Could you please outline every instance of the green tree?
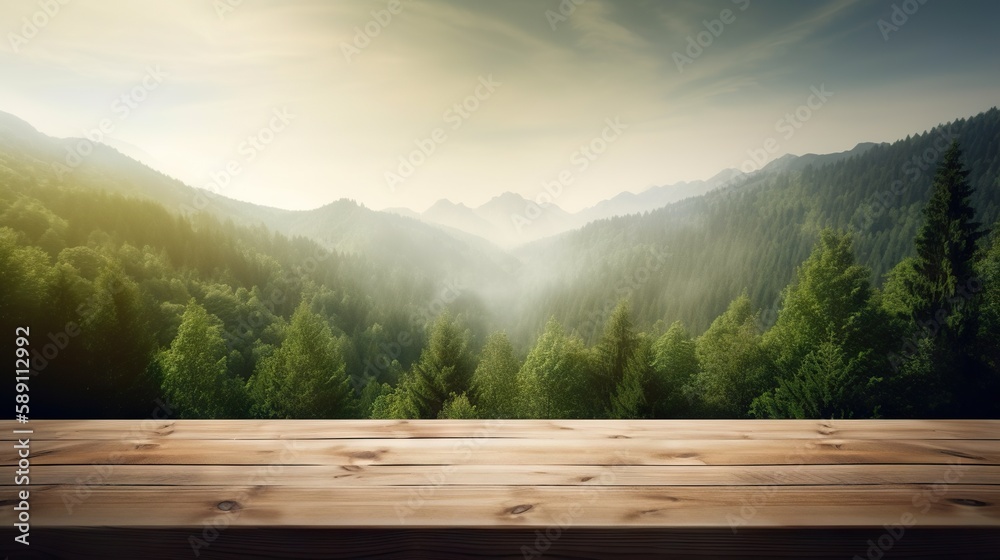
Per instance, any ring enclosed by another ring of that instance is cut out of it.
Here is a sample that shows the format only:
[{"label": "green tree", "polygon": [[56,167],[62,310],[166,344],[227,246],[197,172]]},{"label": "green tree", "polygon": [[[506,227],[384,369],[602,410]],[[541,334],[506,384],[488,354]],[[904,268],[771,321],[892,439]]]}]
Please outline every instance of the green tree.
[{"label": "green tree", "polygon": [[871,409],[865,410],[863,403],[866,395],[873,393],[875,381],[870,381],[868,385],[859,384],[857,359],[850,360],[832,333],[827,340],[821,343],[804,358],[793,376],[780,378],[777,387],[754,400],[751,409],[753,415],[762,418],[784,418],[807,419],[833,418],[870,417],[875,413]]},{"label": "green tree", "polygon": [[87,369],[85,395],[95,401],[110,416],[128,416],[127,412],[151,408],[156,397],[156,382],[145,374],[154,351],[153,341],[138,284],[124,272],[116,262],[102,269],[93,284],[92,293],[81,309],[83,314],[81,325],[83,340],[88,351]]},{"label": "green tree", "polygon": [[868,335],[878,322],[875,316],[879,310],[872,305],[872,294],[869,269],[856,263],[853,248],[853,236],[826,229],[821,232],[820,238],[809,257],[797,271],[795,279],[783,293],[782,304],[776,323],[764,336],[763,343],[774,356],[779,370],[790,374],[796,372],[806,356],[831,337],[837,339],[851,358],[868,348]]},{"label": "green tree", "polygon": [[[981,296],[978,292],[979,281],[975,276],[975,259],[979,240],[986,234],[975,220],[975,212],[970,202],[974,192],[967,178],[969,174],[961,162],[962,154],[957,142],[953,142],[936,169],[930,198],[923,210],[923,223],[915,239],[916,258],[911,261],[913,272],[898,271],[895,276],[905,281],[906,296],[897,296],[894,304],[901,308],[904,303],[912,306],[902,349],[891,357],[895,374],[892,385],[901,407],[890,414],[930,416],[963,416],[981,408],[983,404],[982,388],[989,377],[976,344],[979,333]],[[934,395],[926,400],[920,397],[927,393]],[[903,291],[894,287],[894,294]]]},{"label": "green tree", "polygon": [[480,417],[477,407],[470,402],[466,394],[463,393],[459,395],[451,394],[449,400],[446,402],[438,416],[441,419],[475,419]]},{"label": "green tree", "polygon": [[773,367],[761,345],[757,316],[747,295],[743,294],[732,302],[727,310],[711,324],[709,328],[697,341],[697,357],[701,368],[697,381],[701,401],[706,405],[708,415],[729,418],[741,418],[747,416],[752,400],[770,386]]},{"label": "green tree", "polygon": [[513,418],[517,416],[519,392],[518,394],[517,375],[520,365],[514,355],[514,351],[505,332],[495,332],[488,337],[478,365],[473,375],[472,385],[480,415],[485,418]]},{"label": "green tree", "polygon": [[914,310],[918,320],[925,320],[936,314],[938,310],[948,308],[950,299],[958,293],[973,276],[973,264],[978,241],[984,234],[975,218],[975,210],[969,203],[974,191],[967,178],[969,173],[961,163],[962,152],[955,140],[944,155],[936,170],[930,199],[923,211],[924,222],[915,240],[917,258],[915,265],[920,280],[913,286],[913,291],[920,299],[921,306]]},{"label": "green tree", "polygon": [[656,418],[680,418],[691,417],[696,414],[696,389],[694,385],[699,369],[696,346],[683,324],[679,321],[674,323],[656,341],[653,346],[653,358],[650,395],[651,415]]},{"label": "green tree", "polygon": [[450,314],[446,312],[439,316],[433,327],[428,345],[421,354],[420,360],[415,364],[411,372],[412,382],[408,387],[407,394],[413,402],[414,407],[419,413],[419,418],[436,418],[452,393],[461,394],[469,391],[473,369],[473,363],[467,348],[467,336]]},{"label": "green tree", "polygon": [[356,415],[354,398],[338,343],[324,319],[311,311],[304,300],[294,312],[281,345],[270,355],[261,360],[248,383],[248,389],[257,415],[274,418],[344,418]]},{"label": "green tree", "polygon": [[654,360],[652,345],[646,336],[640,335],[637,340],[636,348],[631,358],[627,363],[622,377],[611,396],[609,409],[607,414],[610,418],[629,419],[649,417],[651,413],[647,395],[652,379],[652,364]]},{"label": "green tree", "polygon": [[[645,382],[635,361],[639,347],[639,338],[632,323],[630,303],[626,300],[622,300],[618,304],[607,321],[602,338],[597,348],[598,361],[591,387],[597,397],[603,398],[602,408],[610,408],[612,396],[619,390],[619,385],[625,381],[626,374],[630,369],[634,370],[634,375],[628,384],[641,389]],[[630,402],[639,399],[638,395],[631,394],[628,398]],[[625,392],[630,393],[632,388]]]},{"label": "green tree", "polygon": [[221,335],[221,327],[219,321],[207,313],[203,307],[192,301],[186,308],[177,334],[169,348],[158,356],[159,367],[162,372],[162,388],[168,399],[177,409],[183,418],[222,418],[231,417],[234,400],[238,399],[241,385],[235,380],[228,377],[226,367],[226,347]]},{"label": "green tree", "polygon": [[567,335],[560,324],[551,317],[543,333],[538,339],[518,373],[518,382],[522,406],[519,416],[527,418],[581,418],[594,417],[605,410],[594,408],[593,390],[588,384],[591,369],[589,353],[579,337]]}]

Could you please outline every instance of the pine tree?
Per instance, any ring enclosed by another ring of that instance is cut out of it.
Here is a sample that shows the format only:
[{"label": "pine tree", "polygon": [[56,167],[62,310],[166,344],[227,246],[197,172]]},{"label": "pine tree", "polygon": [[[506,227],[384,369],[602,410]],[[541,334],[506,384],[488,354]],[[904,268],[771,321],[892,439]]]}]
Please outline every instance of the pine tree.
[{"label": "pine tree", "polygon": [[[910,279],[906,287],[913,305],[911,331],[905,342],[908,347],[893,359],[898,375],[894,383],[908,409],[923,416],[962,416],[977,408],[974,404],[983,398],[979,391],[986,376],[976,343],[979,332],[980,296],[975,289],[978,285],[974,267],[978,241],[985,235],[975,217],[970,201],[973,190],[967,179],[969,172],[963,168],[959,145],[954,141],[944,155],[935,173],[931,196],[923,211],[923,223],[915,240],[917,256],[913,262],[914,274],[904,275]],[[918,391],[933,391],[936,397],[925,406],[912,408],[920,402]]]},{"label": "pine tree", "polygon": [[191,301],[185,310],[177,335],[168,349],[160,354],[158,359],[162,377],[162,388],[168,399],[184,418],[227,418],[232,414],[235,395],[242,387],[234,380],[229,379],[226,370],[226,347],[221,335],[221,326],[217,319],[211,316],[199,305]]},{"label": "pine tree", "polygon": [[914,311],[918,320],[925,320],[935,317],[941,309],[950,309],[949,300],[959,292],[973,276],[973,263],[978,241],[984,234],[979,223],[974,220],[975,212],[970,203],[973,190],[967,179],[969,173],[961,163],[962,154],[957,141],[953,141],[936,170],[930,199],[923,211],[924,222],[915,240],[917,259],[915,266],[920,278],[919,283],[913,287],[914,293],[920,297],[921,306]]},{"label": "pine tree", "polygon": [[504,331],[491,334],[482,352],[479,364],[474,373],[472,383],[479,413],[485,418],[514,418],[517,414],[519,396],[518,392],[517,375],[520,365],[514,355],[513,349]]},{"label": "pine tree", "polygon": [[330,328],[320,316],[312,312],[306,302],[302,302],[294,312],[282,343],[272,354],[261,360],[247,385],[257,415],[274,418],[342,418],[355,416],[356,411],[353,392],[350,387],[343,357]]},{"label": "pine tree", "polygon": [[465,393],[469,390],[473,371],[473,362],[467,350],[467,336],[448,312],[444,312],[435,322],[428,345],[421,354],[420,360],[413,366],[411,384],[408,388],[407,394],[412,401],[421,418],[436,418],[452,393],[459,394]]},{"label": "pine tree", "polygon": [[636,359],[636,355],[639,347],[639,338],[632,324],[630,303],[626,300],[622,300],[618,304],[607,321],[603,335],[597,349],[597,355],[599,360],[592,387],[596,394],[603,398],[606,407],[610,405],[610,399],[620,384],[624,381],[626,373]]},{"label": "pine tree", "polygon": [[653,346],[653,359],[649,393],[650,397],[651,415],[656,418],[679,418],[690,417],[695,414],[696,390],[694,383],[699,370],[695,344],[682,323],[678,321],[672,324],[663,335],[659,337]]},{"label": "pine tree", "polygon": [[877,328],[878,321],[873,315],[878,311],[872,305],[872,294],[869,269],[856,263],[852,236],[827,229],[821,232],[820,238],[809,257],[797,271],[795,280],[783,293],[782,304],[776,323],[764,336],[763,343],[775,356],[777,366],[789,375],[797,371],[805,356],[816,349],[833,335],[853,358],[865,348],[872,328]]},{"label": "pine tree", "polygon": [[627,364],[622,378],[617,385],[611,397],[610,407],[607,414],[609,418],[630,419],[649,417],[650,411],[647,395],[651,380],[651,365],[653,361],[652,349],[648,337],[642,336],[638,341],[637,347],[632,358]]},{"label": "pine tree", "polygon": [[701,400],[707,407],[706,413],[711,416],[727,418],[741,418],[747,416],[752,400],[771,386],[772,365],[761,345],[761,337],[758,327],[758,316],[753,310],[749,297],[745,293],[732,302],[727,310],[711,324],[709,328],[697,341],[697,357],[701,368],[696,382]]},{"label": "pine tree", "polygon": [[554,318],[550,318],[544,331],[527,357],[517,375],[521,406],[518,416],[528,418],[587,418],[594,417],[604,412],[604,408],[597,408],[594,390],[588,384],[591,369],[590,356],[581,339],[566,334],[560,324]]},{"label": "pine tree", "polygon": [[480,417],[477,407],[471,403],[465,393],[458,395],[452,393],[437,417],[441,419],[475,419]]},{"label": "pine tree", "polygon": [[851,360],[845,353],[835,334],[831,332],[827,339],[806,355],[793,376],[779,379],[777,387],[754,400],[751,409],[753,415],[762,418],[822,419],[833,418],[872,417],[876,412],[864,404],[867,396],[874,392],[874,380],[867,384],[859,383],[857,372],[857,358]]}]

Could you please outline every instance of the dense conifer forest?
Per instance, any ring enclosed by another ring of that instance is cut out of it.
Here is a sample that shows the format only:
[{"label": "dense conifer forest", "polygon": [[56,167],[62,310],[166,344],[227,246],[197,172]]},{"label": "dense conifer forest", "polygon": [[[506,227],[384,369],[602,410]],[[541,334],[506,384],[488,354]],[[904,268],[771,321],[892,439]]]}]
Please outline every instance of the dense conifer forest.
[{"label": "dense conifer forest", "polygon": [[[344,200],[324,209],[323,219],[269,218],[267,211],[220,202],[203,210],[178,207],[191,190],[137,168],[96,161],[68,174],[49,167],[38,153],[9,138],[0,144],[0,322],[6,331],[29,324],[32,332],[32,417],[143,418],[161,401],[181,418],[849,418],[998,417],[1000,402],[1000,111],[994,109],[827,165],[765,169],[710,193],[646,213],[605,220],[504,253],[444,234],[409,218],[379,214]],[[414,239],[448,239],[414,246]]]}]

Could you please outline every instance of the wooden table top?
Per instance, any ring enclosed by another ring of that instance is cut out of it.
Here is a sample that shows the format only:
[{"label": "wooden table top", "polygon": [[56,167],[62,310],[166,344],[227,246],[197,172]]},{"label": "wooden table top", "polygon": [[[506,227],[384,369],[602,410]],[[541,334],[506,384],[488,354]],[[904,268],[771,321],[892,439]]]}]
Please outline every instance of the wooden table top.
[{"label": "wooden table top", "polygon": [[[73,527],[195,527],[224,520],[227,525],[319,527],[545,527],[560,523],[586,527],[878,527],[910,514],[915,527],[1000,527],[1000,421],[548,421],[526,420],[482,421],[441,420],[421,421],[250,421],[148,420],[144,421],[32,421],[30,495],[32,526]],[[1,431],[0,460],[8,471],[17,464],[12,422]],[[15,496],[14,476],[0,478],[0,501],[9,505]],[[0,520],[5,526],[15,522],[13,509],[3,508]]]}]

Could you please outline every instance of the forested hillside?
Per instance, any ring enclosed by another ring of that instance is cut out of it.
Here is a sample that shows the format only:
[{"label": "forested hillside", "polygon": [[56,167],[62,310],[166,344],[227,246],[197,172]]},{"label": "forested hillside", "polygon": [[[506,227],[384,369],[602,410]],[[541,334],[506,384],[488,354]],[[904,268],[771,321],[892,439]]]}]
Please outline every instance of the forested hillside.
[{"label": "forested hillside", "polygon": [[828,165],[760,172],[715,192],[642,215],[604,220],[506,256],[483,242],[451,236],[411,219],[376,213],[345,200],[304,214],[253,207],[239,220],[241,204],[218,198],[212,211],[194,212],[172,204],[193,191],[162,176],[98,159],[67,174],[45,163],[59,150],[24,127],[7,127],[0,152],[0,324],[9,333],[22,324],[32,328],[33,417],[146,417],[159,399],[181,417],[313,418],[318,417],[432,418],[491,417],[996,417],[1000,374],[1000,241],[994,232],[1000,198],[1000,112],[995,110]]},{"label": "forested hillside", "polygon": [[522,293],[527,294],[509,317],[510,330],[520,333],[535,333],[553,315],[568,326],[585,325],[580,334],[589,341],[596,341],[595,318],[606,319],[616,297],[629,296],[636,304],[636,323],[649,328],[658,321],[683,320],[695,334],[704,331],[736,295],[746,290],[754,306],[763,310],[763,327],[772,324],[777,315],[780,291],[792,280],[795,268],[806,258],[824,228],[853,232],[858,262],[871,268],[875,284],[902,259],[913,254],[913,239],[921,223],[921,210],[929,197],[935,166],[952,140],[960,140],[974,191],[970,201],[980,221],[991,225],[1000,218],[1000,110],[995,108],[974,117],[958,120],[889,145],[871,145],[862,154],[820,167],[784,170],[778,164],[705,196],[683,201],[653,212],[594,222],[578,231],[539,242],[515,252],[523,262]]}]

